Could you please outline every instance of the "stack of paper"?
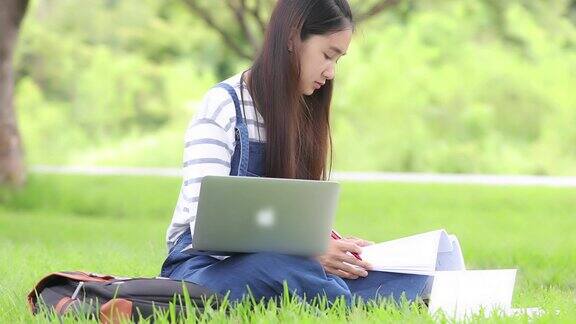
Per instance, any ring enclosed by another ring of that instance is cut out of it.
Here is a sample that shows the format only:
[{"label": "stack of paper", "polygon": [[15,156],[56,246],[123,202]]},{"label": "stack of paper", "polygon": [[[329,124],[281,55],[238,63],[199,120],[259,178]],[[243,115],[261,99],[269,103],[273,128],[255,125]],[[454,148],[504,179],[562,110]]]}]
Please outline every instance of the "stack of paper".
[{"label": "stack of paper", "polygon": [[443,229],[376,244],[362,248],[361,258],[373,265],[373,270],[378,271],[429,275],[434,277],[429,299],[429,310],[432,315],[441,310],[447,317],[461,319],[467,316],[478,314],[482,310],[487,316],[494,312],[498,312],[503,315],[512,315],[522,313],[533,315],[543,313],[539,308],[519,309],[513,309],[511,305],[517,269],[491,270],[466,270],[462,251],[457,238]]}]

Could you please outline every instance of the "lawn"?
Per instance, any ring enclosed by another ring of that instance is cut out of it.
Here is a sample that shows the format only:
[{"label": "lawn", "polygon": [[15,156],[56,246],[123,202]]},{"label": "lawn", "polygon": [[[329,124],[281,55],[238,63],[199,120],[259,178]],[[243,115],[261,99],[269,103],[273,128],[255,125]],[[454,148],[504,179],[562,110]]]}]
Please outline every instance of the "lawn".
[{"label": "lawn", "polygon": [[[515,267],[519,269],[513,303],[514,307],[542,306],[548,313],[538,320],[545,322],[576,321],[576,188],[500,187],[461,185],[439,185],[344,182],[335,226],[340,232],[378,241],[440,228],[458,235],[468,268],[474,269]],[[0,323],[44,321],[30,316],[24,297],[36,281],[49,272],[61,270],[81,270],[131,276],[157,276],[165,254],[164,236],[179,189],[179,180],[175,178],[66,176],[32,175],[28,187],[17,193],[0,192]],[[280,309],[265,307],[254,311],[240,310],[229,315],[214,312],[209,319],[219,323],[230,318],[235,321],[264,322],[276,321],[385,322],[402,321],[419,322],[432,320],[426,313],[415,309],[393,309],[389,307],[357,308],[348,313],[338,310],[316,313],[294,305]],[[526,322],[526,317],[503,320]],[[500,318],[492,317],[492,321],[503,322]]]}]

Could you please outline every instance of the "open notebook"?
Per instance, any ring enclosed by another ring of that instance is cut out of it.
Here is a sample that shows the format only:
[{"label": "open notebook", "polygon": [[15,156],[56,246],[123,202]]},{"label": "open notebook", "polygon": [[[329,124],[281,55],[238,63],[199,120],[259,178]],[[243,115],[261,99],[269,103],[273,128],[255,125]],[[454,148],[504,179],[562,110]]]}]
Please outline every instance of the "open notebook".
[{"label": "open notebook", "polygon": [[465,270],[464,260],[462,254],[461,248],[457,238],[453,235],[449,235],[444,229],[433,231],[363,247],[361,255],[362,259],[370,263],[375,271],[379,271],[403,273],[433,275],[436,271],[457,270]]}]

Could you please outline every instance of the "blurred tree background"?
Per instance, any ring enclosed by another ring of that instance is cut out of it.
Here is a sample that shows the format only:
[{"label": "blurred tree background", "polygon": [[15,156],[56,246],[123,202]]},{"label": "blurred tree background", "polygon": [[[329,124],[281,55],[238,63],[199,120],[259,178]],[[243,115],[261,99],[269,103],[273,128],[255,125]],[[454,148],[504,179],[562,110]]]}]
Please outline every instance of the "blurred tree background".
[{"label": "blurred tree background", "polygon": [[[361,171],[406,171],[568,175],[576,172],[576,0],[413,0],[409,1],[385,1],[386,7],[359,25],[348,54],[338,65],[332,122],[335,142],[334,169]],[[163,166],[178,167],[181,163],[184,130],[204,93],[216,83],[248,67],[255,46],[260,40],[258,14],[266,21],[271,1],[261,1],[263,9],[257,13],[244,10],[252,37],[243,29],[226,1],[154,0],[32,0],[21,30],[15,60],[15,104],[28,164],[143,166]],[[366,19],[376,2],[357,1],[358,15]],[[234,1],[239,9],[244,1]]]}]

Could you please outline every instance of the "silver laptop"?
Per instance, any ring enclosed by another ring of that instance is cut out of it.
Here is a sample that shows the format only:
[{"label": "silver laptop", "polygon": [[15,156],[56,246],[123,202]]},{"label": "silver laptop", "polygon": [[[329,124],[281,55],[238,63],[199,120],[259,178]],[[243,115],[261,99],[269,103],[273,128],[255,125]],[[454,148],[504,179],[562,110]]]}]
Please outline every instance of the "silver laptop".
[{"label": "silver laptop", "polygon": [[186,252],[203,254],[226,255],[240,252],[274,252],[307,256],[320,255],[326,251],[337,206],[339,191],[339,184],[335,182],[306,180],[253,177],[227,176],[205,176],[202,181],[192,245],[192,249]]}]

